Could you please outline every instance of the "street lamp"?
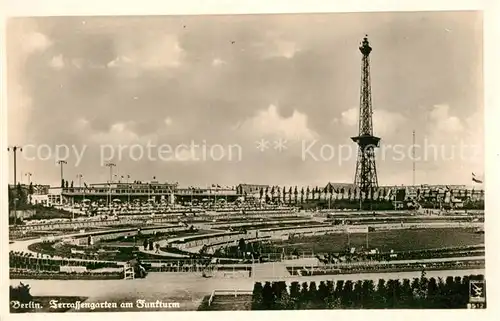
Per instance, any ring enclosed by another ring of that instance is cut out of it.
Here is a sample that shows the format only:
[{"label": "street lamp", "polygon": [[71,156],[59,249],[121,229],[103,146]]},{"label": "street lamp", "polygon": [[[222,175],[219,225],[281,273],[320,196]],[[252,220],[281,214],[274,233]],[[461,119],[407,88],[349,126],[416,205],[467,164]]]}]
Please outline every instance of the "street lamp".
[{"label": "street lamp", "polygon": [[109,187],[108,194],[109,194],[107,199],[108,203],[108,207],[109,207],[111,200],[111,185],[113,178],[113,167],[117,166],[116,165],[116,164],[109,162],[111,163],[107,163],[105,166],[109,167],[110,173],[109,183]]},{"label": "street lamp", "polygon": [[137,238],[141,231],[141,230],[139,227],[137,230],[137,233],[134,237],[134,251],[136,251],[137,243]]},{"label": "street lamp", "polygon": [[66,164],[68,163],[64,160],[60,160],[57,162],[60,166],[60,167],[61,185],[62,183],[61,188],[64,188],[65,187],[64,184],[63,167],[65,163]]},{"label": "street lamp", "polygon": [[13,176],[14,174],[14,186],[18,185],[17,184],[16,173],[17,175],[17,151],[21,151],[22,153],[22,147],[18,146],[12,146],[7,148],[7,151],[12,151],[13,153],[14,171]]}]

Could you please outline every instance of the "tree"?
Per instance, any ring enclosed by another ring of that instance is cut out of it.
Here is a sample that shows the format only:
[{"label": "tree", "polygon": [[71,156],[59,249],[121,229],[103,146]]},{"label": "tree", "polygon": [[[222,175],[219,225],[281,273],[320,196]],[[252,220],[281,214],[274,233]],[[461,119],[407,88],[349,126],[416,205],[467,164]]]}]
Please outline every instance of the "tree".
[{"label": "tree", "polygon": [[10,302],[14,302],[24,304],[24,306],[16,309],[12,304],[10,312],[15,313],[28,312],[29,308],[26,307],[29,303],[33,301],[33,297],[30,293],[30,286],[26,284],[26,285],[21,282],[17,287],[9,286],[10,293],[9,298],[10,298]]},{"label": "tree", "polygon": [[375,305],[374,307],[378,309],[382,309],[387,307],[386,294],[387,290],[386,286],[386,282],[383,278],[378,280],[377,289],[375,295]]},{"label": "tree", "polygon": [[339,280],[336,282],[335,289],[333,295],[334,298],[336,299],[340,299],[342,296],[342,292],[344,284],[344,282],[343,280]]},{"label": "tree", "polygon": [[434,308],[438,307],[436,300],[439,299],[439,294],[437,281],[433,276],[431,279],[430,277],[427,287],[427,291],[426,306],[423,308]]},{"label": "tree", "polygon": [[295,186],[294,193],[294,198],[295,204],[297,203],[298,199],[298,195],[297,186]]},{"label": "tree", "polygon": [[309,196],[310,192],[309,186],[308,186],[305,193],[305,200],[307,201],[309,200]]},{"label": "tree", "polygon": [[400,302],[400,306],[397,307],[399,308],[411,308],[413,305],[413,293],[411,284],[409,279],[404,279],[401,288]]},{"label": "tree", "polygon": [[65,187],[65,183],[64,179],[61,179],[61,188],[64,188]]},{"label": "tree", "polygon": [[341,294],[341,300],[342,306],[346,308],[351,307],[352,307],[354,302],[354,298],[353,294],[354,292],[353,287],[353,283],[351,280],[347,280],[344,284]]},{"label": "tree", "polygon": [[299,309],[302,309],[307,306],[307,304],[309,301],[309,287],[307,282],[303,282],[301,288],[299,298]]},{"label": "tree", "polygon": [[308,298],[309,303],[310,301],[309,308],[314,309],[319,309],[322,307],[321,303],[321,299],[320,301],[318,291],[315,281],[311,281],[309,285]]},{"label": "tree", "polygon": [[19,206],[25,205],[27,203],[26,199],[27,199],[25,191],[22,187],[20,183],[18,183],[17,186],[16,196],[18,201],[16,205]]},{"label": "tree", "polygon": [[71,180],[70,188],[73,188],[74,186],[74,182],[72,181]]},{"label": "tree", "polygon": [[252,297],[252,301],[251,308],[253,310],[262,310],[263,308],[263,290],[262,283],[257,281],[254,285]]},{"label": "tree", "polygon": [[364,280],[362,286],[362,307],[365,308],[373,308],[374,306],[375,292],[375,288],[374,281],[372,280]]},{"label": "tree", "polygon": [[320,306],[319,308],[326,308],[326,300],[329,294],[329,289],[327,283],[324,282],[326,281],[320,281],[320,283],[318,287],[317,298],[318,302]]},{"label": "tree", "polygon": [[265,310],[272,310],[275,304],[275,298],[273,289],[271,283],[267,281],[264,286],[263,289],[262,293],[263,297],[263,302],[262,309]]},{"label": "tree", "polygon": [[292,305],[294,309],[299,309],[300,297],[300,284],[297,282],[295,281],[291,283],[290,288],[290,297],[291,305]]},{"label": "tree", "polygon": [[9,205],[9,209],[12,209],[14,206],[15,192],[14,194],[13,187],[12,189],[9,185],[8,192],[8,197]]},{"label": "tree", "polygon": [[293,305],[291,303],[290,296],[287,290],[287,287],[286,282],[282,281],[278,281],[280,282],[274,282],[276,283],[275,290],[276,302],[275,309],[280,310],[284,310],[293,309]]},{"label": "tree", "polygon": [[353,306],[356,308],[363,308],[364,306],[363,286],[363,282],[360,280],[358,280],[354,285],[353,302]]},{"label": "tree", "polygon": [[264,192],[263,188],[261,187],[259,191],[260,199],[261,200],[262,200]]},{"label": "tree", "polygon": [[241,254],[242,252],[244,256],[247,251],[247,245],[244,238],[241,238],[238,243],[238,249]]},{"label": "tree", "polygon": [[69,188],[69,183],[66,179],[65,183],[65,187],[66,189]]},{"label": "tree", "polygon": [[304,189],[302,186],[301,190],[300,195],[301,193],[301,198],[300,199],[302,204],[304,201]]}]

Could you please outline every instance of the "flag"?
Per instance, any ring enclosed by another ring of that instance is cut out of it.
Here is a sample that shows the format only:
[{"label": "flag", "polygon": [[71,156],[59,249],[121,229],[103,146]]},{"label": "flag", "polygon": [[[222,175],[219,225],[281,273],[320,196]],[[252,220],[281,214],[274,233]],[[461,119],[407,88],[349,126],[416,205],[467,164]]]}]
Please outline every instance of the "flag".
[{"label": "flag", "polygon": [[483,183],[483,180],[476,176],[475,173],[472,173],[472,181],[476,183],[481,183],[479,184]]}]

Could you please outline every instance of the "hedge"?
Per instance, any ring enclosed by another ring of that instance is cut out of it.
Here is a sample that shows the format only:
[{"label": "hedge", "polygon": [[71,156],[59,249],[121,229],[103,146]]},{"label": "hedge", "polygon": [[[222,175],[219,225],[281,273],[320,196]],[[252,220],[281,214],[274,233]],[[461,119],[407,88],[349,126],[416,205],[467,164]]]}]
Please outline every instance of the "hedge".
[{"label": "hedge", "polygon": [[455,309],[466,308],[469,298],[469,280],[484,280],[484,275],[474,275],[462,277],[447,276],[445,280],[433,277],[427,278],[424,273],[420,278],[397,280],[388,280],[380,279],[377,284],[372,280],[366,280],[354,282],[350,280],[338,280],[334,285],[334,281],[321,281],[318,286],[314,281],[307,283],[292,282],[288,288],[284,281],[262,283],[258,282],[254,285],[252,301],[252,310],[286,310],[309,309]]}]

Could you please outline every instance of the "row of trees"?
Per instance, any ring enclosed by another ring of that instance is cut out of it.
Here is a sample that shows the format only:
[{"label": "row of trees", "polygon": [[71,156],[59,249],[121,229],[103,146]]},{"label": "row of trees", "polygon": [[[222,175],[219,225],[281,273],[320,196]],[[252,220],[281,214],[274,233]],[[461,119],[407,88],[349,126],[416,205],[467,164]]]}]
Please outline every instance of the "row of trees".
[{"label": "row of trees", "polygon": [[15,209],[21,209],[27,206],[30,202],[30,198],[34,193],[34,187],[32,183],[29,184],[28,187],[22,185],[19,183],[14,186],[9,186],[8,194],[9,206],[9,210]]},{"label": "row of trees", "polygon": [[252,310],[282,310],[305,309],[406,309],[410,308],[421,309],[447,309],[466,308],[469,298],[469,280],[485,280],[483,275],[474,275],[462,277],[447,277],[445,281],[440,278],[427,278],[423,272],[421,278],[399,280],[388,280],[380,279],[377,284],[371,280],[366,280],[354,282],[350,280],[338,280],[335,285],[333,281],[321,281],[318,286],[314,281],[305,283],[292,282],[288,289],[285,281],[273,282],[267,282],[263,285],[259,282],[255,283],[252,300]]},{"label": "row of trees", "polygon": [[[293,204],[324,200],[325,201],[350,200],[352,201],[362,199],[372,199],[380,202],[397,200],[402,201],[406,198],[406,193],[405,189],[383,188],[378,188],[366,193],[360,192],[360,190],[355,188],[340,188],[336,189],[330,185],[324,188],[316,187],[303,187],[299,189],[297,186],[293,187],[285,187],[273,186],[259,189],[259,200],[267,202],[278,202],[288,204]],[[449,190],[439,193],[439,191],[425,191],[417,188],[415,197],[419,200],[425,201],[425,199],[434,198],[438,199],[441,197],[443,201],[452,197],[459,197],[467,202],[477,198],[476,202],[484,199],[484,190],[463,190],[459,191]]]}]

